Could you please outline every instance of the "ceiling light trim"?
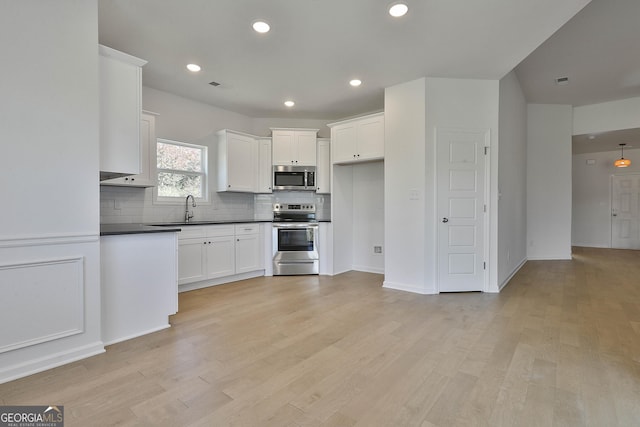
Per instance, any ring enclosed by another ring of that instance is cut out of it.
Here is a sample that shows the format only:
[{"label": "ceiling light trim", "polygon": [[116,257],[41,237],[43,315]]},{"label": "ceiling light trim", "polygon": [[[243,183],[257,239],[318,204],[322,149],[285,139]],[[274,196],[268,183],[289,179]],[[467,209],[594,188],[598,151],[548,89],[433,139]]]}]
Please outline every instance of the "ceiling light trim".
[{"label": "ceiling light trim", "polygon": [[390,6],[388,10],[389,13],[392,17],[397,18],[401,17],[407,14],[408,10],[408,8],[407,4],[400,2],[390,5]]},{"label": "ceiling light trim", "polygon": [[252,27],[257,33],[264,34],[269,32],[270,30],[270,26],[266,21],[259,19],[261,20],[257,20],[252,23]]}]

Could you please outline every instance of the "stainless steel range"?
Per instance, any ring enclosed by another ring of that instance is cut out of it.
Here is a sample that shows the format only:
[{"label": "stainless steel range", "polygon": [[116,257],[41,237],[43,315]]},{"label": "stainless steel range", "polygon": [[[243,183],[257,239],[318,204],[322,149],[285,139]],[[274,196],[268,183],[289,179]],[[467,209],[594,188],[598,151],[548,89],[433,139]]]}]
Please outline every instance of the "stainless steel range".
[{"label": "stainless steel range", "polygon": [[316,208],[314,204],[292,204],[276,203],[273,207],[273,275],[319,275],[319,253],[317,247],[318,224],[316,220]]}]

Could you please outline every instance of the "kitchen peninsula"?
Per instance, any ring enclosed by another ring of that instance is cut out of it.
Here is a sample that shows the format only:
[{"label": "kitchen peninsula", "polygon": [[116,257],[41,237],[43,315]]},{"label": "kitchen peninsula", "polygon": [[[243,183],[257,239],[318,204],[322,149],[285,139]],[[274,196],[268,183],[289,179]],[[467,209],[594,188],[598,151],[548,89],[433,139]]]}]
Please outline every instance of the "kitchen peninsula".
[{"label": "kitchen peninsula", "polygon": [[157,227],[138,224],[110,224],[101,226],[100,235],[102,335],[105,346],[169,327],[169,316],[176,313],[178,309],[177,286],[177,234],[181,228],[173,227]]}]

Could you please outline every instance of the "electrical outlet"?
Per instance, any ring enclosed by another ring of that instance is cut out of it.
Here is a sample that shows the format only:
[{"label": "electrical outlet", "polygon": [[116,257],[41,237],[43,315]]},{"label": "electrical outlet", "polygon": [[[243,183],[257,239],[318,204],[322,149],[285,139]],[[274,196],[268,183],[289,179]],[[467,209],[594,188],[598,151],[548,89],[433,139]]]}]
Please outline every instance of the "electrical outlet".
[{"label": "electrical outlet", "polygon": [[382,246],[374,246],[373,249],[374,253],[377,254],[382,254]]}]

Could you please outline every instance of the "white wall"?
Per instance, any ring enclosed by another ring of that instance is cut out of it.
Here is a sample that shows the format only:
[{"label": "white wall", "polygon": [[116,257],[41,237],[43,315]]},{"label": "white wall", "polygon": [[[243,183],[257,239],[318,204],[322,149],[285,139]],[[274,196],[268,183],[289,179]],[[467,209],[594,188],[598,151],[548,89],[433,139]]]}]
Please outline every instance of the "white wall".
[{"label": "white wall", "polygon": [[571,196],[572,192],[571,177],[571,164],[572,107],[568,105],[555,105],[529,104],[527,108],[527,237],[528,241],[527,256],[530,260],[549,259],[571,259]]},{"label": "white wall", "polygon": [[[426,133],[426,79],[423,78],[391,87],[385,89],[385,109],[384,214],[384,229],[385,250],[384,254],[385,276],[384,286],[420,293],[435,293],[434,283],[425,279],[425,263],[429,262],[425,254],[425,239],[432,243],[434,236],[425,235],[425,224],[434,221],[431,203],[425,206],[426,184],[425,173],[433,173],[431,162],[425,164],[427,159],[425,149]],[[417,200],[410,199],[408,194],[414,190],[419,196]]]},{"label": "white wall", "polygon": [[[640,173],[640,149],[625,150],[625,158],[632,159],[632,165],[627,168],[615,168],[612,163],[621,156],[619,151],[581,154],[573,155],[572,179],[573,183],[572,214],[572,245],[576,246],[597,247],[607,248],[611,247],[611,176],[633,173]],[[593,160],[595,164],[587,164],[587,160]]]},{"label": "white wall", "polygon": [[98,33],[97,1],[60,0],[55,2],[25,1],[3,1],[0,16],[0,48],[3,64],[0,74],[0,115],[2,124],[0,128],[0,186],[5,208],[0,211],[0,354],[0,382],[22,376],[104,351],[100,334],[99,194],[98,189],[99,154]]},{"label": "white wall", "polygon": [[525,98],[515,73],[511,72],[500,81],[499,116],[498,193],[498,244],[497,253],[498,275],[498,286],[502,288],[522,264],[526,261],[527,252],[526,191],[526,152],[527,106]]},{"label": "white wall", "polygon": [[379,161],[353,166],[353,264],[353,270],[384,274],[384,254],[375,254],[373,250],[374,245],[384,246],[384,163]]},{"label": "white wall", "polygon": [[489,194],[487,194],[489,219],[490,225],[487,234],[489,241],[490,252],[488,258],[489,280],[486,291],[497,292],[498,288],[497,280],[498,216],[498,154],[499,110],[499,81],[491,80],[428,78],[427,82],[426,139],[426,155],[427,161],[426,186],[427,214],[424,219],[427,225],[425,238],[426,248],[426,278],[429,283],[435,283],[436,277],[435,262],[437,258],[435,243],[439,224],[428,207],[436,205],[435,166],[433,160],[435,156],[435,129],[440,128],[453,128],[460,129],[489,130],[490,138],[489,160],[490,164],[489,178],[490,182]]},{"label": "white wall", "polygon": [[573,110],[573,135],[581,135],[585,134],[616,130],[628,129],[640,127],[640,97],[632,98],[602,103],[576,107]]},{"label": "white wall", "polygon": [[192,143],[207,139],[222,129],[230,129],[242,132],[251,133],[253,129],[252,119],[243,115],[179,96],[148,87],[143,86],[142,99],[143,109],[160,114],[156,121],[156,137]]},{"label": "white wall", "polygon": [[[3,199],[9,208],[0,210],[0,238],[52,235],[66,235],[70,233],[96,234],[98,227],[98,194],[94,175],[98,164],[97,137],[98,110],[97,55],[95,19],[92,0],[82,6],[74,1],[61,1],[59,9],[47,2],[27,1],[23,2],[3,2],[0,25],[3,64],[0,85],[1,100],[0,105],[2,153],[0,157],[0,179]],[[54,23],[56,19],[69,20],[68,30],[60,23]]]},{"label": "white wall", "polygon": [[[489,232],[490,246],[497,249],[497,157],[498,125],[499,81],[487,80],[423,78],[385,89],[385,287],[400,289],[421,293],[438,293],[436,271],[437,255],[436,240],[438,223],[435,216],[436,192],[435,132],[437,128],[480,129],[490,131],[491,159],[489,213],[491,217],[491,228]],[[497,261],[489,255],[490,280],[486,291],[497,291]],[[409,196],[411,192],[419,194],[417,198]]]},{"label": "white wall", "polygon": [[333,165],[333,181],[331,199],[333,232],[334,236],[333,239],[334,246],[333,255],[333,262],[334,274],[339,274],[353,269],[353,240],[354,218],[354,207],[353,200],[354,196],[353,177],[353,166],[347,165]]}]

